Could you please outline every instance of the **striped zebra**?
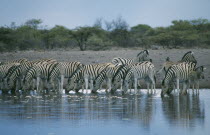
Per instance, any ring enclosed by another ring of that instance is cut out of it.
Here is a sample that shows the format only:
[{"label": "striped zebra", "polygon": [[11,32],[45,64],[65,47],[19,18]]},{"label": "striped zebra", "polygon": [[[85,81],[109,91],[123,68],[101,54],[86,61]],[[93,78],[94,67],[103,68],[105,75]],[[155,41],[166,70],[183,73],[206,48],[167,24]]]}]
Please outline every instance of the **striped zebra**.
[{"label": "striped zebra", "polygon": [[67,87],[66,88],[67,93],[68,92],[72,90],[76,91],[77,92],[81,89],[84,82],[83,78],[82,71],[84,67],[83,67],[81,68],[80,68],[73,73],[72,74],[68,79]]},{"label": "striped zebra", "polygon": [[132,59],[122,58],[118,57],[113,59],[112,62],[113,64],[118,65],[125,65],[130,64],[135,62],[150,61],[151,61],[150,57],[149,56],[149,51],[148,50],[144,50],[142,51],[138,54],[137,54],[136,58]]},{"label": "striped zebra", "polygon": [[115,74],[112,79],[112,84],[111,91],[110,91],[113,95],[117,89],[120,88],[122,89],[123,82],[123,78],[124,79],[126,75],[128,70],[129,70],[130,67],[125,65],[122,65]]},{"label": "striped zebra", "polygon": [[19,66],[13,70],[12,70],[9,72],[8,73],[4,79],[4,81],[8,89],[10,89],[16,87],[15,89],[17,90],[21,88],[23,85],[22,83],[23,79],[25,76],[28,70],[33,66],[39,64],[44,64],[52,62],[56,62],[55,61],[54,59],[38,59],[40,60],[30,61],[24,62],[19,65],[21,66]]},{"label": "striped zebra", "polygon": [[8,64],[17,63],[23,63],[29,61],[25,58],[20,59],[14,60],[2,62],[1,61],[0,65]]},{"label": "striped zebra", "polygon": [[163,71],[164,74],[164,76],[169,67],[171,67],[173,65],[178,64],[184,62],[192,62],[196,64],[197,64],[197,61],[194,56],[194,52],[190,51],[188,52],[186,52],[180,61],[176,62],[169,61],[171,60],[169,59],[171,58],[167,57],[166,61],[163,65],[162,68],[157,72],[159,73]]},{"label": "striped zebra", "polygon": [[179,81],[182,80],[183,82],[183,87],[182,94],[185,94],[189,84],[189,79],[190,75],[194,70],[195,72],[195,69],[196,63],[190,62],[183,62],[181,63],[174,65],[172,65],[167,71],[165,77],[162,82],[162,87],[161,96],[164,96],[166,94],[171,94],[169,93],[173,90],[171,90],[170,85],[175,79],[176,81],[176,86],[179,91]]},{"label": "striped zebra", "polygon": [[77,70],[83,67],[83,66],[84,65],[79,62],[59,62],[58,65],[55,66],[51,72],[48,79],[49,83],[53,86],[53,89],[55,89],[55,81],[57,81],[58,82],[59,90],[63,90],[64,78],[68,78],[71,77],[72,74]]},{"label": "striped zebra", "polygon": [[[14,84],[12,88],[9,84],[8,86],[8,82],[7,82],[10,77],[12,74],[13,73],[18,69],[20,69],[18,68],[22,65],[20,64],[16,66],[13,66],[10,68],[5,76],[2,81],[3,81],[5,89],[14,91],[17,90],[19,89],[17,88],[21,88],[16,85],[15,87]],[[13,82],[18,84],[16,81],[16,80]]]},{"label": "striped zebra", "polygon": [[107,82],[107,89],[110,90],[111,90],[112,82],[112,80],[117,71],[121,68],[122,65],[119,66],[111,65],[107,67],[106,70],[102,70],[104,71],[100,73],[96,78],[93,83],[93,91],[98,91],[96,90],[101,89],[101,86],[105,79]]},{"label": "striped zebra", "polygon": [[19,63],[11,63],[9,64],[5,64],[0,66],[0,87],[3,91],[5,88],[4,79],[6,75],[7,75],[9,70],[14,67],[19,65]]},{"label": "striped zebra", "polygon": [[198,67],[190,74],[189,79],[189,84],[192,85],[192,86],[193,93],[195,89],[197,94],[199,93],[199,81],[200,79],[204,79],[204,70],[207,69],[203,66],[200,66]]},{"label": "striped zebra", "polygon": [[134,82],[134,86],[135,94],[137,93],[137,84],[139,79],[146,79],[150,80],[152,84],[151,89],[151,90],[154,89],[155,91],[155,80],[156,82],[155,75],[155,69],[154,65],[150,62],[141,62],[143,63],[138,63],[134,65],[131,66],[129,70],[128,70],[123,82],[123,92],[126,93],[127,89],[128,91],[129,86],[132,82],[132,81]]},{"label": "striped zebra", "polygon": [[33,81],[33,79],[36,79],[36,90],[39,91],[39,87],[41,82],[41,80],[46,82],[49,77],[50,74],[52,70],[58,63],[56,62],[50,62],[52,63],[37,64],[32,66],[27,72],[23,80],[23,90],[28,90],[31,85]]},{"label": "striped zebra", "polygon": [[[86,91],[89,87],[89,81],[90,83],[90,89],[93,90],[93,86],[93,82],[98,75],[110,65],[113,63],[99,63],[101,64],[96,64],[86,65],[81,68],[81,70],[79,70],[73,74],[70,78],[68,82],[68,86],[67,89],[70,90],[74,89],[74,90],[78,91],[81,86],[81,85],[84,81],[85,85],[85,86]],[[95,91],[91,91],[93,92]]]}]

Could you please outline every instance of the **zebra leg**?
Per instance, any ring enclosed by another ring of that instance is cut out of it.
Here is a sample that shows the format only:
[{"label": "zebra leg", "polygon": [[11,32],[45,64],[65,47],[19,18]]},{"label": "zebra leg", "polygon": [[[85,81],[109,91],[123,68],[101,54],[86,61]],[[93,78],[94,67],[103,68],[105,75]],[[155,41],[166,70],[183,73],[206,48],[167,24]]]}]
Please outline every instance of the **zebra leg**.
[{"label": "zebra leg", "polygon": [[178,92],[180,88],[179,87],[179,79],[177,78],[176,82],[177,80],[177,90]]},{"label": "zebra leg", "polygon": [[137,94],[137,87],[138,79],[136,78],[134,78],[134,94]]},{"label": "zebra leg", "polygon": [[92,91],[93,89],[93,80],[91,78],[90,83],[90,90],[94,93],[96,91]]},{"label": "zebra leg", "polygon": [[182,95],[186,95],[187,93],[187,85],[185,81],[183,84],[182,94],[181,92]]},{"label": "zebra leg", "polygon": [[61,92],[63,90],[64,80],[64,75],[61,75],[61,85],[60,83],[61,87]]},{"label": "zebra leg", "polygon": [[120,89],[122,92],[123,87],[122,89],[123,85],[123,79],[121,79],[121,84]]},{"label": "zebra leg", "polygon": [[37,77],[36,87],[37,93],[39,89],[40,80],[40,77]]},{"label": "zebra leg", "polygon": [[108,90],[111,90],[111,78],[108,78]]},{"label": "zebra leg", "polygon": [[36,90],[36,81],[37,80],[33,79],[32,84],[32,89],[33,91]]},{"label": "zebra leg", "polygon": [[86,93],[88,88],[88,82],[89,84],[88,79],[89,78],[85,78],[85,85]]},{"label": "zebra leg", "polygon": [[156,92],[156,82],[154,78],[152,82],[152,83],[154,91],[155,94]]},{"label": "zebra leg", "polygon": [[147,91],[149,94],[149,82],[145,83],[147,84]]},{"label": "zebra leg", "polygon": [[195,87],[194,82],[192,85],[192,90],[194,95],[194,93]]},{"label": "zebra leg", "polygon": [[199,81],[197,81],[197,86],[196,90],[197,92],[195,93],[199,94]]}]

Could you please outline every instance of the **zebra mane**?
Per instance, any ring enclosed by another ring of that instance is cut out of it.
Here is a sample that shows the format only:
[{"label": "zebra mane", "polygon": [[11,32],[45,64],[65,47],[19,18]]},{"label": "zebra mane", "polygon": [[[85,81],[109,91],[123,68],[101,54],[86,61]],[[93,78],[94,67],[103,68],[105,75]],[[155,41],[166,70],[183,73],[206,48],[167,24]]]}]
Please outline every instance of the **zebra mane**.
[{"label": "zebra mane", "polygon": [[191,55],[195,54],[191,51],[188,52],[183,55],[182,59],[188,55],[189,54],[193,54]]}]

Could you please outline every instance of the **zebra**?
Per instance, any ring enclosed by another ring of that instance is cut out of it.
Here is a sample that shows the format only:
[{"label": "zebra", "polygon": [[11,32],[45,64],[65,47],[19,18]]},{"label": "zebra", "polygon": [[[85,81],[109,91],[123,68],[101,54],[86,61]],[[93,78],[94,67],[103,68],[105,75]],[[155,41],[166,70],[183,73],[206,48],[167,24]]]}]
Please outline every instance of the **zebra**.
[{"label": "zebra", "polygon": [[58,81],[59,89],[62,90],[63,88],[64,78],[68,78],[77,70],[83,67],[84,65],[79,62],[59,62],[59,64],[54,67],[50,74],[48,79],[49,83],[53,86],[53,88],[55,87],[55,83],[54,83],[57,79]]},{"label": "zebra", "polygon": [[53,62],[51,63],[37,64],[32,66],[27,72],[23,80],[23,88],[24,90],[29,89],[29,87],[31,84],[33,79],[36,79],[36,90],[39,91],[40,81],[40,79],[44,80],[46,82],[52,70],[58,63],[57,62]]},{"label": "zebra", "polygon": [[55,61],[54,59],[38,59],[40,60],[31,61],[27,61],[20,64],[20,66],[19,66],[13,70],[10,71],[4,79],[5,85],[6,83],[7,88],[14,88],[15,86],[15,82],[16,84],[16,90],[18,90],[22,85],[23,79],[29,69],[34,65],[40,64],[44,64],[52,62],[56,62]]},{"label": "zebra", "polygon": [[148,50],[145,50],[141,51],[141,52],[137,54],[136,58],[132,59],[122,58],[119,57],[112,59],[112,63],[116,65],[125,65],[130,64],[135,62],[150,61],[151,61],[151,60],[149,56],[149,51]]},{"label": "zebra", "polygon": [[9,61],[1,62],[0,65],[8,64],[17,63],[23,63],[29,61],[25,58],[21,58],[23,59],[18,59]]},{"label": "zebra", "polygon": [[197,61],[194,56],[194,52],[190,51],[189,51],[185,53],[180,61],[176,62],[174,62],[170,61],[170,58],[168,57],[166,58],[166,62],[164,63],[162,67],[157,73],[159,73],[163,71],[163,72],[165,76],[166,72],[170,66],[171,67],[173,65],[178,64],[184,62],[192,62],[196,64],[197,64]]},{"label": "zebra", "polygon": [[106,89],[111,90],[112,83],[112,79],[116,73],[121,67],[122,65],[119,66],[111,65],[107,67],[106,70],[102,70],[104,71],[100,73],[96,78],[93,83],[93,91],[98,91],[96,90],[100,89],[101,86],[105,79],[107,80],[107,86],[108,88]]},{"label": "zebra", "polygon": [[113,77],[112,80],[112,84],[110,92],[113,94],[114,94],[118,87],[119,89],[120,85],[122,90],[123,81],[123,78],[125,78],[126,74],[129,69],[129,66],[123,65],[117,70],[117,71]]},{"label": "zebra", "polygon": [[[10,68],[5,76],[2,81],[3,81],[5,89],[9,90],[9,89],[13,90],[17,90],[18,86],[16,86],[12,85],[12,88],[9,84],[8,86],[8,81],[13,74],[17,69],[20,69],[18,68],[22,65],[21,64],[19,65],[13,66]],[[18,84],[15,79],[14,82],[15,83],[17,83]],[[18,75],[17,77],[19,77]]]},{"label": "zebra", "polygon": [[4,79],[10,69],[14,67],[19,65],[19,63],[12,63],[8,64],[5,64],[0,66],[0,87],[2,90],[5,89],[4,83]]},{"label": "zebra", "polygon": [[124,92],[125,94],[128,89],[130,83],[133,83],[130,81],[134,81],[134,86],[135,94],[137,94],[137,84],[139,79],[149,79],[151,81],[152,85],[151,90],[154,89],[155,91],[155,69],[154,64],[153,64],[150,62],[144,62],[140,63],[136,63],[136,64],[131,66],[129,70],[128,70],[123,82],[123,94]]},{"label": "zebra", "polygon": [[196,87],[196,93],[199,94],[199,81],[200,79],[204,79],[204,70],[207,69],[203,66],[200,66],[198,67],[190,74],[189,79],[189,84],[192,85],[192,89],[194,94],[194,90]]},{"label": "zebra", "polygon": [[73,73],[72,74],[68,79],[67,88],[66,86],[66,91],[69,92],[71,90],[75,90],[75,92],[77,92],[81,89],[84,82],[82,74],[82,71],[84,67],[80,68]]},{"label": "zebra", "polygon": [[172,91],[170,87],[169,87],[172,82],[176,79],[176,84],[178,91],[179,89],[179,81],[182,80],[183,82],[183,87],[182,94],[185,94],[186,92],[186,90],[189,84],[189,79],[190,75],[194,70],[195,72],[196,63],[192,62],[184,62],[174,65],[172,65],[167,71],[165,77],[162,82],[162,87],[161,96],[164,96],[166,94],[170,94],[171,90]]},{"label": "zebra", "polygon": [[96,64],[86,65],[81,68],[81,70],[79,70],[73,74],[70,78],[68,82],[68,86],[67,89],[70,90],[75,89],[77,91],[79,90],[78,86],[79,88],[84,81],[85,83],[85,88],[87,91],[89,82],[90,80],[90,87],[91,91],[93,92],[95,91],[92,91],[93,89],[93,82],[98,75],[110,65],[112,65],[112,63],[99,63],[101,64]]}]

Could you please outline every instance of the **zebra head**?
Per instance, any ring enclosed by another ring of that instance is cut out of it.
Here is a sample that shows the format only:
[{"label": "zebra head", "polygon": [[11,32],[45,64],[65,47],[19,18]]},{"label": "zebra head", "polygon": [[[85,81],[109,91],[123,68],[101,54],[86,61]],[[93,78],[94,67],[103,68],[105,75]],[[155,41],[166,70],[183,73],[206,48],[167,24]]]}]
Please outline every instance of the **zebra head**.
[{"label": "zebra head", "polygon": [[35,81],[34,79],[27,79],[26,76],[23,80],[22,78],[22,90],[29,90],[31,86],[32,86]]},{"label": "zebra head", "polygon": [[96,91],[95,92],[99,89],[100,89],[100,85],[98,81],[94,80],[93,83],[93,87],[92,91]]},{"label": "zebra head", "polygon": [[76,79],[72,78],[70,78],[69,77],[68,82],[66,89],[69,91],[74,90],[74,88],[77,82]]},{"label": "zebra head", "polygon": [[174,80],[169,81],[171,82],[167,82],[164,80],[163,79],[162,84],[161,88],[162,86],[161,97],[162,97],[167,94],[168,95],[172,92],[174,83]]},{"label": "zebra head", "polygon": [[113,93],[119,88],[120,88],[121,83],[121,79],[119,78],[113,78],[112,81],[111,92],[113,92]]},{"label": "zebra head", "polygon": [[8,78],[4,78],[4,85],[6,89],[12,89],[13,88],[15,83],[12,79]]},{"label": "zebra head", "polygon": [[77,92],[81,89],[84,82],[83,80],[78,80],[74,78],[69,78],[68,81],[68,85],[67,83],[66,90],[68,91],[75,90]]},{"label": "zebra head", "polygon": [[167,95],[167,93],[169,90],[168,84],[167,86],[164,79],[162,82],[162,86],[161,97],[163,97],[166,93]]},{"label": "zebra head", "polygon": [[145,61],[150,61],[149,51],[147,50],[143,50],[145,51],[141,51],[141,52],[137,54],[137,58],[138,62]]},{"label": "zebra head", "polygon": [[166,60],[166,62],[170,61],[170,57],[167,57]]},{"label": "zebra head", "polygon": [[205,79],[204,74],[204,70],[207,69],[203,66],[199,66],[201,67],[197,67],[195,70],[195,71],[197,74],[198,79]]}]

